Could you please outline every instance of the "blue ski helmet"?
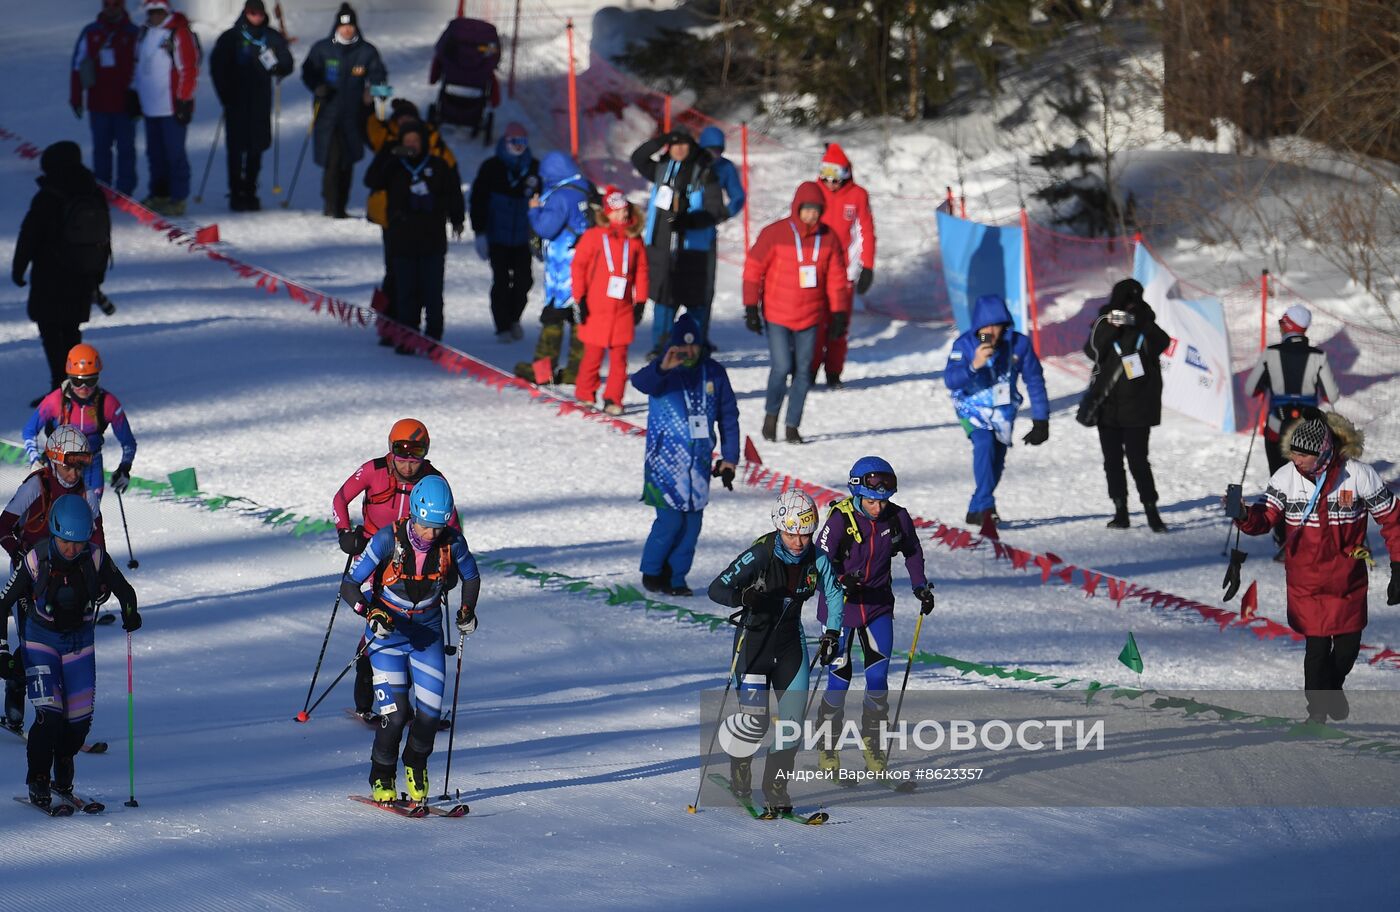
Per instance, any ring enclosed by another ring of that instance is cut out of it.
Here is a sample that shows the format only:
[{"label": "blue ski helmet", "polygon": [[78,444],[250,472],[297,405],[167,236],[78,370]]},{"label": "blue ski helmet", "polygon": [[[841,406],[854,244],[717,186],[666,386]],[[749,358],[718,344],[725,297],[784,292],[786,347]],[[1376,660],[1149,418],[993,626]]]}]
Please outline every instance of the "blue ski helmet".
[{"label": "blue ski helmet", "polygon": [[420,525],[435,528],[442,528],[446,526],[454,511],[454,500],[449,486],[445,479],[437,475],[429,475],[416,483],[410,495],[410,518]]},{"label": "blue ski helmet", "polygon": [[863,456],[851,467],[848,488],[854,495],[879,500],[888,500],[897,490],[897,477],[891,465],[885,460],[876,456]]},{"label": "blue ski helmet", "polygon": [[49,531],[52,537],[69,542],[86,542],[90,540],[93,531],[94,519],[91,509],[86,501],[77,495],[65,494],[54,501],[49,513]]}]

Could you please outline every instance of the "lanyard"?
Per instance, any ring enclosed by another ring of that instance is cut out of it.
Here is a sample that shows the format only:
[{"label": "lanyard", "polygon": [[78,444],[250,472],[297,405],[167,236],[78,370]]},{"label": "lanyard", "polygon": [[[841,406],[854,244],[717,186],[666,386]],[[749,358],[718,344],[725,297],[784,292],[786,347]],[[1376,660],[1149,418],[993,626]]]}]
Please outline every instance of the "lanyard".
[{"label": "lanyard", "polygon": [[663,176],[663,184],[668,184],[677,176],[682,162],[671,160],[668,164]]},{"label": "lanyard", "polygon": [[406,159],[399,159],[403,165],[410,173],[413,181],[418,183],[420,174],[428,163],[430,157],[425,155],[422,161],[415,167],[410,165]]},{"label": "lanyard", "polygon": [[253,38],[246,30],[241,30],[241,34],[246,41],[254,45],[260,49],[265,50],[267,46],[267,38],[265,35],[261,40]]},{"label": "lanyard", "polygon": [[706,397],[706,372],[703,362],[701,365],[699,389],[700,395],[698,404],[692,400],[689,389],[684,389],[688,413],[692,415],[702,415],[707,414],[705,407]]},{"label": "lanyard", "polygon": [[[1132,353],[1134,353],[1140,350],[1144,339],[1143,334],[1139,334],[1136,344]],[[1121,359],[1123,355],[1121,347],[1118,341],[1116,339],[1113,343],[1115,351]]]},{"label": "lanyard", "polygon": [[[794,236],[797,260],[800,267],[805,261],[805,255],[802,244],[802,240],[796,227],[790,219],[789,224]],[[818,232],[815,237],[812,259],[813,264],[818,263],[820,248],[821,236]]]},{"label": "lanyard", "polygon": [[[614,274],[614,264],[610,249],[610,240],[606,234],[603,239],[604,253],[607,267],[610,275]],[[629,268],[630,246],[624,238],[622,252],[622,271],[620,275],[625,278],[628,274]]]}]

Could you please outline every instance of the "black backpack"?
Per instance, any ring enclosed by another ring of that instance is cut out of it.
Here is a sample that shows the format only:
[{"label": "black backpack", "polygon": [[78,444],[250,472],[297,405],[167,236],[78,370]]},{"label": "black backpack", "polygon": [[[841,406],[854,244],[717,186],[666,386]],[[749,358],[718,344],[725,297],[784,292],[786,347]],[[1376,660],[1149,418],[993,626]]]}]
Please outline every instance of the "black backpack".
[{"label": "black backpack", "polygon": [[105,198],[97,194],[83,194],[68,199],[64,208],[59,255],[60,262],[74,273],[87,277],[103,277],[111,261],[111,220]]}]

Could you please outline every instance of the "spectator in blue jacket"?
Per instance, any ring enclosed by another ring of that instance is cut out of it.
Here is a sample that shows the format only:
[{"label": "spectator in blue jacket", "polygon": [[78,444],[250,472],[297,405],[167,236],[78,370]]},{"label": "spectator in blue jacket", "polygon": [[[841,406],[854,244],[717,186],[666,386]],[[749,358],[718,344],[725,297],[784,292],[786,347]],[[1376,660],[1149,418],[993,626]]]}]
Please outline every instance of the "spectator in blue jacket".
[{"label": "spectator in blue jacket", "polygon": [[1049,438],[1049,407],[1041,365],[1028,337],[1012,329],[1013,318],[1003,299],[994,293],[977,297],[972,313],[973,330],[963,333],[954,341],[944,373],[944,384],[950,389],[959,419],[972,444],[975,486],[965,521],[970,525],[981,526],[986,518],[999,523],[994,494],[1003,472],[1006,453],[1012,442],[1012,429],[1017,411],[1024,400],[1016,380],[1024,375],[1026,391],[1031,401],[1032,430],[1023,437],[1024,444],[1040,445]]},{"label": "spectator in blue jacket", "polygon": [[[692,565],[712,477],[720,478],[731,491],[739,454],[739,410],[726,370],[706,353],[694,318],[687,313],[673,322],[669,348],[631,376],[633,387],[649,396],[643,501],[656,509],[656,516],[642,553],[643,586],[649,591],[676,596],[693,595],[685,580]],[[715,423],[719,426],[720,459],[712,467],[711,458],[716,445]]]},{"label": "spectator in blue jacket", "polygon": [[523,338],[520,322],[533,283],[530,246],[529,202],[540,190],[539,164],[530,153],[527,130],[520,124],[512,121],[506,127],[493,156],[483,162],[471,187],[469,207],[476,252],[481,259],[490,262],[493,278],[490,296],[492,314],[498,341],[507,342]]},{"label": "spectator in blue jacket", "polygon": [[[534,361],[548,360],[554,383],[575,384],[584,348],[574,329],[571,334],[567,366],[561,370],[557,363],[562,347],[565,325],[575,325],[575,303],[572,297],[572,266],[575,247],[580,236],[594,224],[594,214],[590,207],[591,185],[583,178],[575,161],[565,153],[557,151],[546,154],[540,164],[539,175],[543,190],[529,200],[527,217],[531,231],[539,239],[544,265],[545,301],[541,316],[541,334],[535,350]],[[517,362],[515,369],[516,376],[538,382],[532,362]]]},{"label": "spectator in blue jacket", "polygon": [[[723,131],[716,126],[710,125],[701,130],[698,141],[702,149],[712,156],[711,170],[717,180],[725,202],[726,220],[738,216],[745,208],[747,197],[738,167],[723,155],[725,148],[725,137]],[[701,320],[702,337],[708,339],[711,311],[707,306]],[[709,287],[712,299],[714,286],[715,257],[710,258]]]}]

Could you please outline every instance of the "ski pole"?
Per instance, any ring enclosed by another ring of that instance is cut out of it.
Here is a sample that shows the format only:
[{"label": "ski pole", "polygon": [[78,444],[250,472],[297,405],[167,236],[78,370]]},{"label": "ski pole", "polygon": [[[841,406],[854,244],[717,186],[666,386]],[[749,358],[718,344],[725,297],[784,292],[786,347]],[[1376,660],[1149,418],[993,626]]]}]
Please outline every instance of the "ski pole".
[{"label": "ski pole", "polygon": [[299,722],[309,722],[310,715],[354,666],[365,652],[370,642],[368,635],[361,644],[348,664],[342,670],[321,695],[308,709],[298,714],[294,719]]},{"label": "ski pole", "polygon": [[195,203],[202,203],[202,198],[212,166],[212,162],[219,143],[220,137],[224,123],[224,116],[222,112],[216,127],[216,131],[212,142],[198,193],[192,198]]},{"label": "ski pole", "polygon": [[[1263,410],[1266,404],[1261,399],[1261,412],[1254,422],[1240,483],[1242,489],[1247,479],[1248,468],[1252,457],[1252,452],[1259,426],[1264,423]],[[1230,549],[1229,545],[1231,532],[1235,532],[1236,544],[1238,548],[1239,536],[1237,528],[1232,521],[1227,528],[1227,534],[1221,556],[1227,556]]]},{"label": "ski pole", "polygon": [[443,792],[439,800],[450,800],[449,785],[455,735],[455,730],[462,663],[464,637],[459,637],[456,652],[456,674],[454,683],[452,713],[449,731],[449,742]]},{"label": "ski pole", "polygon": [[308,146],[310,144],[321,104],[319,98],[315,103],[313,109],[313,115],[299,153],[290,184],[288,188],[286,197],[281,204],[283,208],[290,208],[291,201]]},{"label": "ski pole", "polygon": [[134,703],[132,633],[128,630],[126,635],[127,649],[128,695],[127,709],[128,721],[128,750],[130,795],[129,800],[125,802],[125,806],[134,808],[139,806],[134,793]]},{"label": "ski pole", "polygon": [[923,620],[925,615],[921,612],[918,618],[904,674],[898,701],[890,729],[894,731],[897,727],[904,697],[916,653]]},{"label": "ski pole", "polygon": [[340,583],[350,568],[355,555],[347,555],[345,566],[337,582],[336,595],[327,629],[307,694],[302,713],[297,717],[299,721],[305,721],[301,716],[307,711],[327,648],[334,622],[341,599]]},{"label": "ski pole", "polygon": [[807,697],[803,718],[804,725],[810,712],[810,706],[820,685],[820,681],[822,676],[819,672],[815,677],[812,674],[819,662],[820,656],[819,650],[808,667],[809,677],[812,677],[813,685]]},{"label": "ski pole", "polygon": [[119,509],[122,521],[123,529],[128,549],[129,560],[127,565],[129,569],[135,569],[139,567],[139,562],[134,557],[132,550],[129,533],[129,529],[125,515],[122,494],[116,491],[119,505]]},{"label": "ski pole", "polygon": [[[745,607],[739,622],[741,630],[734,649],[728,676],[719,711],[716,727],[705,755],[703,759],[699,785],[694,803],[687,806],[687,811],[692,814],[698,811],[701,792],[704,784],[709,762],[709,758],[713,751],[717,739],[719,728],[723,723],[723,715],[729,693],[733,685],[738,660],[747,632],[747,621],[748,611]],[[729,619],[733,622],[733,616]]]},{"label": "ski pole", "polygon": [[273,181],[272,194],[277,195],[281,194],[280,177],[280,96],[281,78],[276,80],[274,95],[273,144]]}]

